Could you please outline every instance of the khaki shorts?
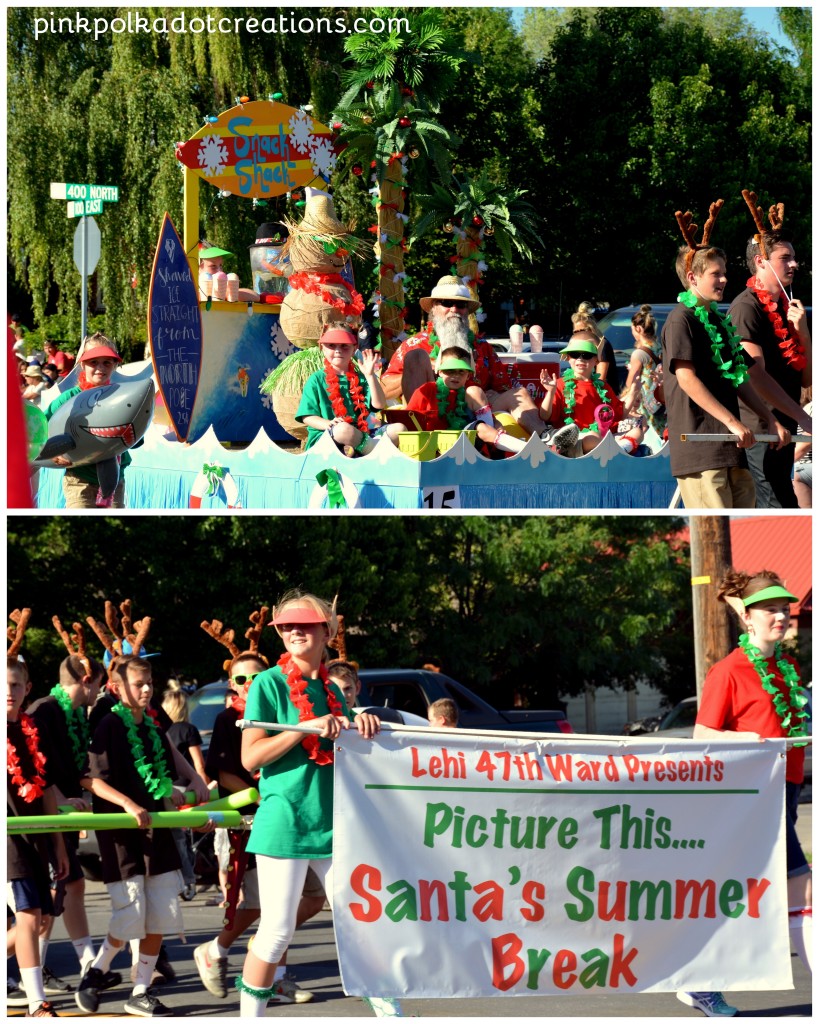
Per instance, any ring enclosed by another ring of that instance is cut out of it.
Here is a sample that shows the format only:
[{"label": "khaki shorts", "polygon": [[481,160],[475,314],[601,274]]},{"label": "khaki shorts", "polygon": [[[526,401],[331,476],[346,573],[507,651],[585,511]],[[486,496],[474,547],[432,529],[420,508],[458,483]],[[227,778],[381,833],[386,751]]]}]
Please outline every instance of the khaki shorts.
[{"label": "khaki shorts", "polygon": [[752,475],[748,469],[734,467],[712,470],[676,477],[685,509],[738,508],[754,508],[756,501],[755,487]]},{"label": "khaki shorts", "polygon": [[154,876],[139,876],[106,885],[112,904],[113,911],[108,928],[109,933],[115,938],[125,941],[143,938],[147,935],[181,935],[184,930],[178,895],[184,887],[184,881],[179,869]]},{"label": "khaki shorts", "polygon": [[[74,474],[68,469],[63,476],[62,488],[67,509],[90,508],[96,508],[96,497],[99,486],[90,484]],[[110,508],[121,509],[125,508],[125,480],[121,478],[114,493],[113,503]]]}]

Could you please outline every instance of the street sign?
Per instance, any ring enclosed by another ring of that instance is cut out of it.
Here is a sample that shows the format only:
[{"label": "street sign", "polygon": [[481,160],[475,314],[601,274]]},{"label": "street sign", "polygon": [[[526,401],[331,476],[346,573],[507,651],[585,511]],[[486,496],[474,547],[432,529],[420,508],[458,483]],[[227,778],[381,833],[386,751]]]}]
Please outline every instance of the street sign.
[{"label": "street sign", "polygon": [[99,185],[93,184],[51,183],[50,190],[51,199],[70,200],[95,200],[103,202],[119,202],[119,190],[118,186]]},{"label": "street sign", "polygon": [[[101,253],[101,237],[100,230],[95,220],[89,218],[88,220],[79,222],[74,234],[73,245],[73,255],[75,266],[84,278],[93,273],[96,268]],[[83,234],[84,230],[88,231],[85,238],[85,265],[83,268]]]},{"label": "street sign", "polygon": [[67,204],[67,215],[69,218],[95,215],[103,213],[103,200],[89,200],[81,201],[69,201]]}]

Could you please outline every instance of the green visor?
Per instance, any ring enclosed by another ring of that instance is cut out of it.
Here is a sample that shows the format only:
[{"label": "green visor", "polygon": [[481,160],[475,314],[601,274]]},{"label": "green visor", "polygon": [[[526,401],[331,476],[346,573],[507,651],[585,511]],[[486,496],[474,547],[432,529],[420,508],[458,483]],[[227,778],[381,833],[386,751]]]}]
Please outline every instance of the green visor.
[{"label": "green visor", "polygon": [[213,259],[222,256],[234,255],[230,252],[214,246],[206,249],[199,250],[198,255],[198,259]]},{"label": "green visor", "polygon": [[445,370],[459,370],[473,372],[473,367],[464,360],[457,358],[446,358],[441,363],[439,367],[439,372]]},{"label": "green visor", "polygon": [[773,599],[780,598],[786,599],[790,602],[795,602],[799,599],[780,585],[772,585],[765,589],[754,594],[743,600],[743,603],[746,608],[754,604]]},{"label": "green visor", "polygon": [[593,341],[582,339],[577,340],[570,340],[567,346],[560,353],[561,356],[581,355],[588,355],[597,357],[598,353],[597,345]]}]

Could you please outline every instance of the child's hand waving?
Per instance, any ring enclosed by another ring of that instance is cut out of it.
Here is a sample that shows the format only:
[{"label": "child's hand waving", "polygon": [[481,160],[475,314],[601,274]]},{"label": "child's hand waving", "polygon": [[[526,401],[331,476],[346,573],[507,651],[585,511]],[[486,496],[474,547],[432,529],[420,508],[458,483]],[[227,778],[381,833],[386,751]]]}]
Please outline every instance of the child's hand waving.
[{"label": "child's hand waving", "polygon": [[544,389],[552,390],[556,389],[558,378],[557,374],[550,374],[548,370],[545,369],[540,371],[540,382]]}]

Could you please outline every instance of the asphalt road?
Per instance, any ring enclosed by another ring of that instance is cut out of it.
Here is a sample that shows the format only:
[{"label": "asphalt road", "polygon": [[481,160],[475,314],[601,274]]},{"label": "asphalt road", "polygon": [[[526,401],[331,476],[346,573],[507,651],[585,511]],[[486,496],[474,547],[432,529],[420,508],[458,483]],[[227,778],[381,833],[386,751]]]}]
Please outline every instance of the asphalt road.
[{"label": "asphalt road", "polygon": [[[501,996],[492,999],[404,1000],[405,1014],[429,1017],[677,1017],[700,1018],[702,1014],[681,1004],[672,994],[582,995],[576,996]],[[367,1007],[357,998],[345,996],[341,988],[330,912],[322,912],[297,933],[290,951],[290,965],[301,987],[316,993],[311,1003],[270,1006],[267,1016],[308,1018],[373,1017]],[[231,990],[225,1001],[213,997],[202,987],[192,956],[195,946],[217,934],[221,924],[221,910],[204,905],[216,890],[209,890],[183,906],[187,943],[176,937],[167,942],[170,958],[177,972],[177,980],[158,989],[161,1000],[180,1017],[238,1017],[238,994]],[[741,1016],[812,1016],[811,977],[795,955],[792,959],[795,990],[768,992],[731,992],[728,1001],[739,1008]],[[59,919],[48,950],[47,964],[55,974],[76,985],[77,960]],[[103,884],[87,882],[87,903],[92,936],[99,937],[105,933],[110,907]],[[129,956],[123,952],[113,966],[125,979],[121,986],[102,994],[99,1015],[120,1016],[128,992]],[[812,804],[801,805],[798,829],[805,850],[811,850]],[[229,961],[229,982],[240,972],[246,946],[242,943],[236,945]],[[51,997],[59,1015],[80,1015],[72,997]],[[25,1010],[9,1009],[9,1016],[22,1016]]]}]

